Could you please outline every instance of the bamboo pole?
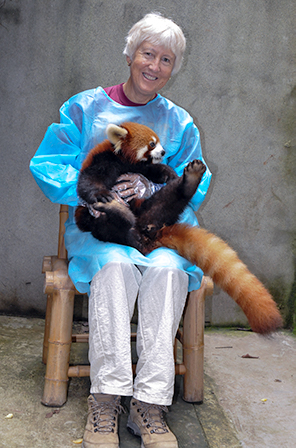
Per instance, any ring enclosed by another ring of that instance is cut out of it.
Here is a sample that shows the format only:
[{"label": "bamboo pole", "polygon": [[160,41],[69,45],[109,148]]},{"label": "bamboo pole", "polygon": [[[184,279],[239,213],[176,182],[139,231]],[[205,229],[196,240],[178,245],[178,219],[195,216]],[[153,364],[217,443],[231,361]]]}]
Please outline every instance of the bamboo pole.
[{"label": "bamboo pole", "polygon": [[76,365],[74,366],[70,366],[68,372],[68,376],[71,377],[85,377],[90,376],[90,366],[88,365]]},{"label": "bamboo pole", "polygon": [[183,390],[183,400],[190,402],[203,402],[203,388],[204,374],[203,370],[204,356],[204,327],[205,305],[205,295],[206,283],[203,279],[200,289],[190,293],[187,302],[184,314],[183,323],[183,358],[186,371],[184,375]]},{"label": "bamboo pole", "polygon": [[88,333],[84,333],[82,334],[73,334],[72,337],[72,342],[79,343],[88,343],[89,339],[89,335]]},{"label": "bamboo pole", "polygon": [[204,380],[204,333],[205,311],[205,297],[212,295],[214,285],[211,278],[204,276],[199,290],[193,291],[189,294],[183,317],[183,362],[186,368],[184,378],[183,397],[185,401],[192,402],[203,402],[204,392],[203,384]]},{"label": "bamboo pole", "polygon": [[48,349],[48,342],[50,330],[51,317],[52,303],[52,294],[48,294],[47,297],[46,311],[45,324],[44,333],[43,348],[42,361],[45,365],[47,363]]},{"label": "bamboo pole", "polygon": [[52,294],[51,319],[48,342],[48,349],[44,391],[42,401],[43,404],[49,406],[61,406],[65,403],[67,398],[68,376],[69,361],[72,337],[72,327],[75,289],[68,275],[67,268],[67,264],[65,260],[57,260],[54,266],[55,270],[51,272],[46,272],[45,291],[48,294]]},{"label": "bamboo pole", "polygon": [[[50,329],[51,316],[52,302],[52,295],[50,292],[47,296],[46,312],[45,321],[44,337],[43,344],[43,350],[42,361],[45,365],[47,361],[48,347],[48,341]],[[44,256],[43,261],[42,269],[42,273],[44,273],[52,271],[55,263],[57,259],[57,257],[53,256]]]},{"label": "bamboo pole", "polygon": [[65,222],[67,221],[68,217],[68,206],[66,205],[60,205],[59,218],[59,229],[58,250],[58,258],[67,260],[67,252],[65,246],[64,238],[65,230]]}]

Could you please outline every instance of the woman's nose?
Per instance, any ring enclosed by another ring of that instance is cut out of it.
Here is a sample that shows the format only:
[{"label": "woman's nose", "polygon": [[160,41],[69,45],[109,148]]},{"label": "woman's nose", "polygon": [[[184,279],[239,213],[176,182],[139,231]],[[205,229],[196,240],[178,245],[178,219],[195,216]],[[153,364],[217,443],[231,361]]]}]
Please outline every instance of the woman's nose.
[{"label": "woman's nose", "polygon": [[160,59],[156,58],[152,61],[151,60],[150,67],[151,69],[156,72],[160,70]]}]

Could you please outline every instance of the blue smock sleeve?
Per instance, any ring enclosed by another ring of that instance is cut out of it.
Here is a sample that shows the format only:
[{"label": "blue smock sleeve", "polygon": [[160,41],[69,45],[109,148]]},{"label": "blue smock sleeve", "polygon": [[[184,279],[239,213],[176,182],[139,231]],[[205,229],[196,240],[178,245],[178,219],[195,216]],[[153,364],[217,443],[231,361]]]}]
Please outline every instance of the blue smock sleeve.
[{"label": "blue smock sleeve", "polygon": [[179,131],[178,135],[180,139],[178,143],[179,147],[177,151],[173,152],[173,154],[168,156],[166,163],[172,167],[180,177],[182,174],[184,169],[188,164],[190,162],[196,159],[202,160],[206,167],[206,171],[204,174],[196,192],[190,202],[188,206],[193,211],[197,211],[205,197],[209,187],[212,174],[211,173],[203,157],[201,147],[199,130],[193,122],[193,119],[186,113],[185,117],[181,121],[179,116],[179,122],[183,128],[183,132]]},{"label": "blue smock sleeve", "polygon": [[30,162],[30,169],[38,185],[44,193],[52,202],[66,204],[74,206],[78,204],[76,188],[80,164],[81,140],[81,133],[83,122],[83,106],[73,99],[66,102],[60,109],[60,124],[54,123],[48,129],[35,155]]}]

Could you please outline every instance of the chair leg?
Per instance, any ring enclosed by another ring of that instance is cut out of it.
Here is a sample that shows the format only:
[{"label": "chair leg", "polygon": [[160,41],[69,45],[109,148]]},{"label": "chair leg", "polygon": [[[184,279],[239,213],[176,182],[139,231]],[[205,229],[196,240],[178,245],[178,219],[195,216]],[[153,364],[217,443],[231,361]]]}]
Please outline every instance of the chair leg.
[{"label": "chair leg", "polygon": [[51,315],[52,305],[52,294],[48,294],[47,297],[46,311],[45,322],[44,337],[43,346],[43,350],[42,361],[45,365],[47,363],[48,349],[48,342],[50,330]]},{"label": "chair leg", "polygon": [[73,285],[67,274],[67,264],[63,261],[59,260],[53,272],[46,273],[45,292],[52,295],[51,314],[48,343],[48,348],[45,381],[42,403],[47,406],[61,406],[67,401],[68,375],[69,363],[72,335],[72,328],[75,290]]},{"label": "chair leg", "polygon": [[[52,295],[51,293],[47,295],[46,313],[45,320],[44,338],[43,345],[43,350],[42,361],[45,365],[47,361],[48,346],[48,342],[50,327],[51,317],[52,299]],[[53,256],[45,256],[43,259],[42,269],[42,273],[44,273],[52,271],[53,267],[57,261],[57,257]]]},{"label": "chair leg", "polygon": [[204,332],[205,310],[206,281],[203,279],[200,289],[190,293],[187,302],[184,314],[183,327],[183,358],[186,369],[183,386],[183,399],[188,402],[203,402],[204,358]]}]

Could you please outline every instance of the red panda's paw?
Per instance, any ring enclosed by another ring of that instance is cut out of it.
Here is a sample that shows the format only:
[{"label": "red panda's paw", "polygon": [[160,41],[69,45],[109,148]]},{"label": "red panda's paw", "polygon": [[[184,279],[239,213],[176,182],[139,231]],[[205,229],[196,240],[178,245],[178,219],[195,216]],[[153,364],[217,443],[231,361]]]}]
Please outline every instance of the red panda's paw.
[{"label": "red panda's paw", "polygon": [[154,225],[152,224],[148,224],[141,228],[141,233],[142,233],[147,237],[151,239],[155,239],[159,229]]},{"label": "red panda's paw", "polygon": [[201,180],[201,179],[203,175],[206,170],[206,166],[205,165],[201,160],[197,159],[196,159],[191,162],[188,163],[184,170],[184,174],[187,176],[192,176]]},{"label": "red panda's paw", "polygon": [[94,206],[100,203],[109,203],[113,201],[114,200],[114,196],[112,192],[109,190],[102,189],[99,193],[96,194],[96,200],[93,202],[97,203],[92,205]]},{"label": "red panda's paw", "polygon": [[185,195],[189,196],[194,194],[201,180],[203,175],[206,170],[206,166],[205,165],[201,160],[195,159],[186,166],[183,173],[184,191]]}]

